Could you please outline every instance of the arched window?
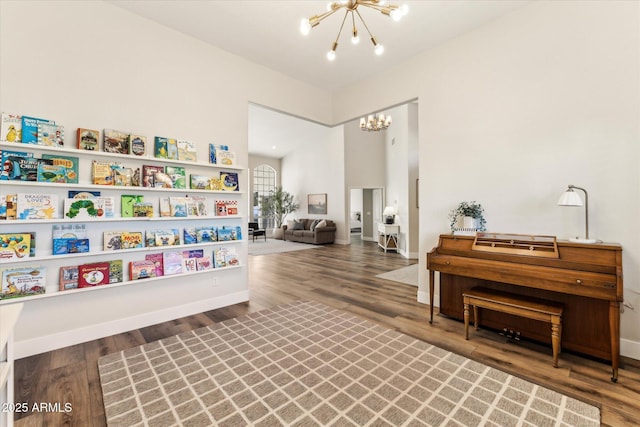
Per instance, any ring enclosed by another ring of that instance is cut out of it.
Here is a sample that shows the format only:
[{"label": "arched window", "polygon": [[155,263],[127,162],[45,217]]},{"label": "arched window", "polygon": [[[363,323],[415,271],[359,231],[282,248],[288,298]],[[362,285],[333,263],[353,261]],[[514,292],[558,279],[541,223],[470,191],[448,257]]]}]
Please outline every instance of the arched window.
[{"label": "arched window", "polygon": [[271,193],[276,187],[276,170],[270,166],[265,164],[261,164],[254,168],[253,175],[252,221],[259,223],[260,228],[267,229],[275,227],[273,218],[262,216],[261,207],[263,199],[269,197]]}]

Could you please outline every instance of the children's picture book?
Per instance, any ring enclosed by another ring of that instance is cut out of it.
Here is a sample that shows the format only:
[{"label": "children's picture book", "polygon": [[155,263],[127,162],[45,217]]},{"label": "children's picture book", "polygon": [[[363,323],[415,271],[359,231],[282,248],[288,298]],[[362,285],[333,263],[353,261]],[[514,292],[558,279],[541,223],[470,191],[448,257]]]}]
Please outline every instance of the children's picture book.
[{"label": "children's picture book", "polygon": [[216,160],[216,164],[224,166],[235,166],[236,164],[236,153],[233,151],[220,151],[217,153]]},{"label": "children's picture book", "polygon": [[21,132],[22,130],[22,116],[3,113],[2,112],[0,122],[0,141],[13,142],[22,142]]},{"label": "children's picture book", "polygon": [[52,227],[53,249],[53,255],[58,255],[72,253],[89,252],[89,243],[86,224],[75,224],[54,224]]},{"label": "children's picture book", "polygon": [[153,186],[157,188],[173,188],[173,183],[170,177],[162,171],[158,171],[154,173],[153,178]]},{"label": "children's picture book", "polygon": [[130,262],[129,267],[130,280],[137,280],[149,278],[156,277],[155,270],[155,265],[153,261],[147,260],[138,260]]},{"label": "children's picture book", "polygon": [[167,155],[168,138],[156,136],[154,138],[154,157],[159,158],[164,158],[164,159],[168,158]]},{"label": "children's picture book", "polygon": [[220,227],[217,229],[218,241],[226,241],[237,240],[234,238],[235,234],[235,230],[232,229],[227,227]]},{"label": "children's picture book", "polygon": [[197,269],[196,258],[185,258],[187,259],[183,259],[183,271],[186,272],[192,272],[197,271]]},{"label": "children's picture book", "polygon": [[160,197],[159,200],[159,213],[161,217],[169,217],[171,216],[170,203],[169,197]]},{"label": "children's picture book", "polygon": [[4,207],[2,217],[3,215],[3,219],[10,220],[15,220],[17,216],[17,194],[7,194],[5,195],[0,195],[3,199]]},{"label": "children's picture book", "polygon": [[37,144],[38,132],[38,124],[42,123],[55,124],[55,121],[54,121],[26,116],[22,115],[22,143],[29,144]]},{"label": "children's picture book", "polygon": [[129,137],[129,143],[130,149],[132,154],[136,156],[146,156],[146,150],[147,140],[146,136],[130,134]]},{"label": "children's picture book", "polygon": [[50,123],[38,123],[37,144],[46,146],[57,147],[61,148],[64,147],[64,126]]},{"label": "children's picture book", "polygon": [[187,209],[187,216],[190,217],[199,216],[198,204],[196,200],[192,197],[187,197],[185,198]]},{"label": "children's picture book", "polygon": [[47,164],[43,162],[39,162],[37,170],[37,182],[60,183],[66,183],[66,173],[67,171],[65,167],[60,165]]},{"label": "children's picture book", "polygon": [[207,216],[208,212],[207,205],[207,198],[204,196],[194,195],[190,197],[192,206],[194,207],[194,216]]},{"label": "children's picture book", "polygon": [[72,190],[68,190],[68,198],[81,199],[93,198],[97,198],[101,196],[101,192],[100,191]]},{"label": "children's picture book", "polygon": [[155,187],[155,174],[160,172],[164,172],[164,166],[148,165],[142,165],[142,187]]},{"label": "children's picture book", "polygon": [[223,151],[228,151],[229,147],[225,145],[223,145],[209,144],[209,163],[214,164],[218,164],[217,158],[218,156],[218,152]]},{"label": "children's picture book", "polygon": [[119,164],[112,164],[111,167],[112,171],[113,185],[116,186],[133,186],[134,184],[135,168],[125,167]]},{"label": "children's picture book", "polygon": [[3,150],[0,156],[2,165],[2,169],[0,172],[0,180],[11,180],[20,179],[20,171],[19,158],[34,158],[33,153],[29,152],[16,151],[12,150]]},{"label": "children's picture book", "polygon": [[109,262],[99,262],[95,263],[83,264],[78,266],[78,287],[81,288],[90,287],[109,284],[109,275],[110,267]]},{"label": "children's picture book", "polygon": [[149,254],[145,255],[145,259],[154,263],[155,269],[155,273],[156,277],[162,276],[164,275],[163,266],[163,254],[161,253],[151,253],[153,254]]},{"label": "children's picture book", "polygon": [[183,230],[183,236],[184,244],[193,244],[197,243],[197,237],[196,228],[194,227],[185,227]]},{"label": "children's picture book", "polygon": [[77,148],[83,150],[98,151],[99,131],[97,130],[82,128],[77,128]]},{"label": "children's picture book", "polygon": [[57,218],[58,212],[58,197],[54,194],[30,193],[18,193],[16,202],[17,212],[17,219],[53,219]]},{"label": "children's picture book", "polygon": [[113,185],[113,179],[112,164],[109,162],[105,162],[93,160],[92,163],[92,180],[93,184],[100,185]]},{"label": "children's picture book", "polygon": [[153,204],[150,202],[136,202],[133,207],[133,217],[153,217],[154,213]]},{"label": "children's picture book", "polygon": [[109,282],[110,284],[114,283],[118,283],[123,281],[123,262],[120,258],[120,260],[110,260],[109,263],[110,266],[109,271]]},{"label": "children's picture book", "polygon": [[229,249],[225,254],[225,262],[227,267],[236,266],[240,265],[239,264],[239,259],[238,255],[234,249]]},{"label": "children's picture book", "polygon": [[103,151],[111,153],[125,154],[129,154],[130,151],[129,146],[129,133],[119,131],[111,129],[105,129],[103,132]]},{"label": "children's picture book", "polygon": [[193,142],[185,140],[178,140],[177,142],[178,160],[196,162],[197,160],[197,156],[195,144]]},{"label": "children's picture book", "polygon": [[188,217],[187,202],[187,197],[169,197],[170,209],[170,213],[172,217]]},{"label": "children's picture book", "polygon": [[122,249],[128,249],[143,248],[144,244],[143,233],[135,231],[126,231],[121,233],[121,241]]},{"label": "children's picture book", "polygon": [[196,239],[197,243],[210,242],[214,242],[219,240],[216,227],[210,226],[204,226],[202,227],[196,227],[195,232],[196,230]]},{"label": "children's picture book", "polygon": [[103,234],[103,247],[104,251],[112,251],[119,250],[123,249],[122,244],[122,240],[121,238],[123,231],[105,231]]},{"label": "children's picture book", "polygon": [[78,265],[72,266],[60,267],[59,274],[59,290],[62,291],[78,288]]},{"label": "children's picture book", "polygon": [[144,202],[144,195],[121,195],[121,217],[134,217],[134,204]]},{"label": "children's picture book", "polygon": [[169,159],[178,160],[178,155],[177,140],[172,138],[168,138],[167,141],[167,158]]},{"label": "children's picture book", "polygon": [[173,230],[156,230],[155,235],[155,246],[171,246],[176,244],[176,238]]},{"label": "children's picture book", "polygon": [[164,275],[168,275],[179,274],[183,273],[183,260],[182,253],[178,251],[167,251],[163,253],[163,261]]},{"label": "children's picture book", "polygon": [[216,210],[216,216],[238,215],[238,200],[215,200]]},{"label": "children's picture book", "polygon": [[78,253],[85,253],[90,251],[90,243],[89,239],[73,239],[67,241],[67,253],[71,254]]},{"label": "children's picture book", "polygon": [[70,156],[60,156],[62,155],[44,153],[42,156],[43,159],[51,160],[54,166],[63,166],[65,170],[66,183],[78,183],[79,163],[78,157]]},{"label": "children's picture book", "polygon": [[35,158],[31,156],[25,157],[20,157],[8,156],[8,162],[3,163],[4,173],[8,179],[24,181],[37,181],[37,175],[38,165],[42,163],[45,164],[52,164],[51,160]]},{"label": "children's picture book", "polygon": [[214,250],[214,267],[217,268],[222,268],[226,267],[226,253],[228,252],[228,248],[218,248]]},{"label": "children's picture book", "polygon": [[79,220],[84,220],[82,219],[90,220],[102,218],[106,218],[107,203],[106,198],[69,199],[68,198],[64,200],[64,218]]},{"label": "children's picture book", "polygon": [[186,175],[185,168],[180,166],[165,166],[164,173],[172,180],[173,188],[177,188],[182,189],[186,188]]},{"label": "children's picture book", "polygon": [[193,189],[206,190],[210,189],[210,181],[211,177],[207,176],[194,174],[190,174],[190,188]]},{"label": "children's picture book", "polygon": [[46,267],[21,267],[19,268],[9,268],[2,270],[1,286],[0,291],[0,300],[13,298],[30,296],[45,293],[46,275]]},{"label": "children's picture book", "polygon": [[183,258],[187,259],[188,258],[199,258],[204,256],[204,250],[202,249],[195,249],[191,250],[186,250],[182,252]]},{"label": "children's picture book", "polygon": [[204,257],[196,258],[196,266],[198,271],[212,269],[213,267],[212,261],[210,256],[202,256]]},{"label": "children's picture book", "polygon": [[229,191],[239,191],[238,173],[234,172],[220,172],[220,178],[222,186],[222,190]]},{"label": "children's picture book", "polygon": [[26,258],[31,256],[31,233],[0,233],[0,258],[1,260]]}]

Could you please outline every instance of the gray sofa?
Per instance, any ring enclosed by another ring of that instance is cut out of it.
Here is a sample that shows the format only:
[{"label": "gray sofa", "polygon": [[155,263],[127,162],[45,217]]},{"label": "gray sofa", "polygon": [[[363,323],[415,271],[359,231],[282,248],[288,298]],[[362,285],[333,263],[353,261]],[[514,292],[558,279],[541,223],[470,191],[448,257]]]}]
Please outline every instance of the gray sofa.
[{"label": "gray sofa", "polygon": [[[334,243],[336,231],[336,226],[334,222],[330,220],[306,219],[300,219],[298,220],[288,221],[287,225],[282,225],[284,240],[298,242],[314,244],[323,244]],[[318,227],[317,223],[321,221],[325,221],[326,225]]]}]

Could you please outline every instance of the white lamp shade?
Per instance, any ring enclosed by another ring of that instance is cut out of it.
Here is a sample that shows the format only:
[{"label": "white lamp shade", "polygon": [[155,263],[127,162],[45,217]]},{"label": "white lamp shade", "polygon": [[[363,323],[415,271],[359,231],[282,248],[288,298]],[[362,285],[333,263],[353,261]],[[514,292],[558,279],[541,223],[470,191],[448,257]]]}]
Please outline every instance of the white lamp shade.
[{"label": "white lamp shade", "polygon": [[557,204],[561,206],[583,206],[583,202],[579,195],[575,191],[569,190],[562,194]]},{"label": "white lamp shade", "polygon": [[396,210],[395,208],[391,206],[386,206],[383,212],[384,217],[385,216],[392,216],[396,214]]}]

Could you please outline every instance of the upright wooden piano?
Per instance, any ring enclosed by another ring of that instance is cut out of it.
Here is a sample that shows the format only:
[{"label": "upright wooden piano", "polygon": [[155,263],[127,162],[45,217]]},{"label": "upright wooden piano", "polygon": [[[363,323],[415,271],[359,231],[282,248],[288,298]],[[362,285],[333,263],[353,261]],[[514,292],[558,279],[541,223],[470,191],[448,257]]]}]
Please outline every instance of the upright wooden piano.
[{"label": "upright wooden piano", "polygon": [[[612,370],[612,381],[616,382],[618,377],[620,338],[620,306],[623,299],[622,248],[619,244],[583,244],[557,240],[552,236],[534,236],[511,234],[477,233],[477,236],[440,235],[437,247],[427,254],[427,268],[429,272],[430,308],[430,324],[433,320],[434,272],[440,272],[440,313],[459,320],[463,319],[463,292],[477,285],[485,287],[564,303],[563,319],[562,348],[611,362]],[[547,325],[537,321],[488,310],[483,312],[481,321],[483,326],[499,330],[506,328],[520,332],[522,337],[550,344],[550,338]]]}]

